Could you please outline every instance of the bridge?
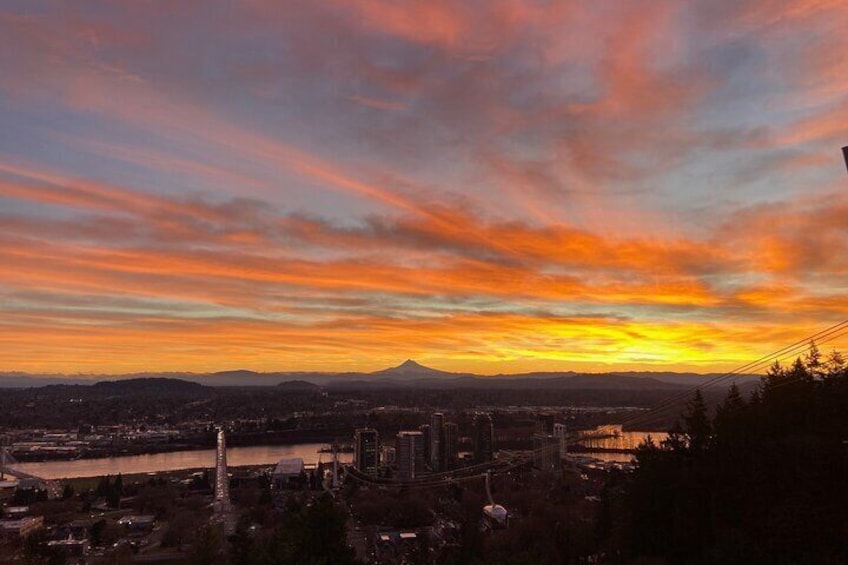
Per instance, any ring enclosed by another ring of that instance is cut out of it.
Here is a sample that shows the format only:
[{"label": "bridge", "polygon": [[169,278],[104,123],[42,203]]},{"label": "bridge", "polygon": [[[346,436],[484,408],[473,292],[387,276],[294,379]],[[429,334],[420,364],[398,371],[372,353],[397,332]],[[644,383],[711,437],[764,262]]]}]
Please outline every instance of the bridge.
[{"label": "bridge", "polygon": [[0,481],[6,480],[6,474],[18,480],[31,481],[35,482],[40,486],[47,490],[48,498],[56,498],[61,496],[62,487],[59,481],[44,479],[40,477],[20,470],[14,467],[20,463],[13,457],[6,446],[2,445],[0,448]]}]

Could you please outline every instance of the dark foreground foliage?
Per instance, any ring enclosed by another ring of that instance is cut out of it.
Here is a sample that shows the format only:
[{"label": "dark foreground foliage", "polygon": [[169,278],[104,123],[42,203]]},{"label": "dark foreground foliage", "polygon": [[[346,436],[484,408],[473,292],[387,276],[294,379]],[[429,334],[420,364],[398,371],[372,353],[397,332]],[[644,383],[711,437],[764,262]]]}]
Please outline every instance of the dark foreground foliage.
[{"label": "dark foreground foliage", "polygon": [[638,451],[638,469],[630,476],[612,480],[606,514],[600,521],[612,561],[626,562],[644,557],[667,563],[848,563],[848,376],[848,367],[840,354],[835,352],[824,360],[814,345],[810,353],[787,368],[775,364],[750,399],[745,400],[733,386],[724,401],[711,412],[698,392],[690,402],[682,423],[662,445],[645,445]]},{"label": "dark foreground foliage", "polygon": [[[305,505],[293,504],[286,509],[285,516],[282,521],[267,539],[251,541],[240,528],[231,539],[231,557],[230,562],[242,565],[279,565],[293,564],[314,565],[342,565],[354,563],[353,551],[346,545],[345,530],[346,517],[330,495],[325,494]],[[224,559],[220,558],[213,563],[223,563]]]}]

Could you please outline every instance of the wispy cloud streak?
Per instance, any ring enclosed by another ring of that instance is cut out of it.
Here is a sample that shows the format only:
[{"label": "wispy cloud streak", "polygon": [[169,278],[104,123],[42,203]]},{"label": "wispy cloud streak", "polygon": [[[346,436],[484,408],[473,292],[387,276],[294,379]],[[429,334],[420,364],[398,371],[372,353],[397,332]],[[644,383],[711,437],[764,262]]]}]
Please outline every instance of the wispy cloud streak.
[{"label": "wispy cloud streak", "polygon": [[99,372],[156,369],[219,369],[237,365],[266,369],[373,369],[411,355],[456,370],[667,368],[722,370],[846,317],[848,201],[839,153],[848,113],[844,51],[848,10],[841,1],[637,2],[625,5],[500,0],[489,3],[355,1],[347,2],[202,6],[192,2],[171,8],[95,5],[86,10],[19,6],[0,14],[0,262],[0,369]]}]

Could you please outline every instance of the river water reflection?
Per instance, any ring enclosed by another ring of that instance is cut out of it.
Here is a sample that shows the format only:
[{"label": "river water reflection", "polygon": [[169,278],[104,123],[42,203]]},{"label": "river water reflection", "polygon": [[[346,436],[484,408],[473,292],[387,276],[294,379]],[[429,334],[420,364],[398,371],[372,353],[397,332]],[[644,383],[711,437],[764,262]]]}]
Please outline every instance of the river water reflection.
[{"label": "river water reflection", "polygon": [[[108,475],[164,472],[197,468],[213,468],[215,464],[215,449],[208,449],[106,458],[22,463],[13,466],[18,470],[47,479],[94,477]],[[314,464],[319,461],[328,462],[333,458],[330,453],[318,453],[327,444],[315,443],[293,445],[236,447],[227,448],[228,466],[271,465],[284,458],[302,458],[306,464]],[[589,452],[583,453],[605,461],[628,462],[632,456],[626,453],[592,452],[592,449],[635,449],[649,434],[655,442],[663,441],[668,435],[661,432],[624,432],[608,427],[597,429],[611,432],[606,437],[581,441]],[[347,463],[352,462],[352,453],[339,453],[340,462]]]},{"label": "river water reflection", "polygon": [[[108,475],[162,472],[196,468],[212,468],[215,464],[215,449],[175,452],[93,459],[20,463],[14,466],[15,469],[47,479],[92,477]],[[228,466],[271,465],[284,458],[302,458],[306,464],[314,464],[320,461],[329,462],[333,459],[331,454],[318,452],[327,444],[311,443],[293,445],[269,446],[232,447],[227,449]],[[340,462],[350,462],[352,457],[351,453],[339,453]]]},{"label": "river water reflection", "polygon": [[[585,436],[578,442],[588,450],[579,454],[589,456],[607,463],[629,463],[633,458],[633,454],[623,452],[634,450],[649,439],[656,445],[668,438],[667,432],[623,431],[620,426],[603,426],[581,433]],[[595,450],[620,450],[619,452],[613,451],[592,451]]]},{"label": "river water reflection", "polygon": [[578,441],[589,450],[595,449],[610,450],[633,450],[649,439],[655,444],[658,444],[666,439],[669,435],[665,432],[627,431],[623,431],[620,426],[602,426],[592,430],[580,434],[584,436]]}]

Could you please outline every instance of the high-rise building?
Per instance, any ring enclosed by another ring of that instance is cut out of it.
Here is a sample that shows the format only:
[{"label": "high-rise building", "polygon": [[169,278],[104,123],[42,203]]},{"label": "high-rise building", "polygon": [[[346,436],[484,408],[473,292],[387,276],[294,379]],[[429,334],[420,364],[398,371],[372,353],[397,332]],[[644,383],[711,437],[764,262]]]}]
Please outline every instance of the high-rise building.
[{"label": "high-rise building", "polygon": [[492,420],[490,415],[486,413],[477,413],[474,417],[472,425],[473,429],[472,436],[475,463],[482,463],[490,461],[494,459],[494,436]]},{"label": "high-rise building", "polygon": [[379,436],[376,430],[368,428],[360,428],[355,430],[354,441],[354,465],[359,471],[376,476],[379,464]]},{"label": "high-rise building", "polygon": [[533,439],[533,465],[537,468],[546,472],[558,472],[561,468],[561,460],[559,456],[559,440],[552,435],[544,434],[534,434]]},{"label": "high-rise building", "polygon": [[443,471],[441,457],[443,448],[442,443],[444,416],[441,412],[432,413],[430,428],[431,439],[430,444],[430,467],[435,472]]},{"label": "high-rise building", "polygon": [[423,438],[424,452],[424,456],[425,464],[429,466],[431,463],[431,445],[432,441],[431,434],[431,428],[429,424],[422,424],[418,429],[422,432]]},{"label": "high-rise building", "polygon": [[553,416],[544,415],[537,420],[537,431],[533,437],[533,463],[535,467],[543,471],[556,473],[562,470],[562,462],[565,457],[567,448],[566,435],[566,428],[564,424],[553,423]]},{"label": "high-rise building", "polygon": [[543,435],[549,435],[553,434],[554,418],[554,414],[538,414],[536,421],[535,433]]},{"label": "high-rise building", "polygon": [[555,423],[553,426],[553,434],[557,439],[559,443],[559,455],[560,459],[565,459],[567,454],[567,432],[566,425],[561,423]]},{"label": "high-rise building", "polygon": [[443,427],[443,437],[442,441],[443,451],[441,459],[443,467],[443,471],[453,470],[457,467],[458,453],[458,425],[452,422],[446,422]]},{"label": "high-rise building", "polygon": [[401,479],[412,479],[420,475],[424,468],[424,457],[423,434],[419,431],[400,431],[397,435],[397,445],[396,452],[399,475]]},{"label": "high-rise building", "polygon": [[392,467],[396,465],[397,461],[397,456],[396,447],[388,446],[382,446],[382,460],[385,466]]}]

